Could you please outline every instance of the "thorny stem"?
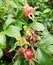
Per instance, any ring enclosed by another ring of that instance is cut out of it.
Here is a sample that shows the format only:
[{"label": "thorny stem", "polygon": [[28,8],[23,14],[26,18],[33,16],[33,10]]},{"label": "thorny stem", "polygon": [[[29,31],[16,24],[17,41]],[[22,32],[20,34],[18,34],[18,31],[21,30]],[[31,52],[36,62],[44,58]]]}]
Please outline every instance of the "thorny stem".
[{"label": "thorny stem", "polygon": [[34,63],[30,58],[29,63],[29,65],[34,65]]},{"label": "thorny stem", "polygon": [[33,57],[33,61],[37,62],[39,64],[38,60],[34,58]]},{"label": "thorny stem", "polygon": [[21,37],[20,42],[22,48],[22,41],[23,39]]},{"label": "thorny stem", "polygon": [[35,51],[33,47],[31,46],[34,53],[34,57],[36,58],[35,53]]},{"label": "thorny stem", "polygon": [[[38,63],[39,63],[37,59],[36,58],[35,51],[33,47],[32,46],[33,53],[34,51],[34,56],[33,60],[37,62]],[[34,60],[34,58],[35,58],[35,59]]]},{"label": "thorny stem", "polygon": [[31,65],[31,62],[29,60],[29,65]]},{"label": "thorny stem", "polygon": [[14,60],[17,55],[17,53],[16,53],[12,60],[13,63],[14,61]]}]

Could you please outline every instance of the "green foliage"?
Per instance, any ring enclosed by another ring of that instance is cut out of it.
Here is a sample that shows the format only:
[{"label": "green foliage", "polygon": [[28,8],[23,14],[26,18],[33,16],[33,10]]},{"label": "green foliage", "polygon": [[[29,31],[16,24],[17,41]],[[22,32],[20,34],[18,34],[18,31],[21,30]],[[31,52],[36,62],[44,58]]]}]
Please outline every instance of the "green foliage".
[{"label": "green foliage", "polygon": [[[23,47],[25,50],[29,48],[31,48],[34,52],[34,60],[36,57],[36,60],[31,63],[35,63],[35,65],[53,65],[53,6],[50,2],[52,1],[49,0],[0,0],[0,65],[29,65],[29,60],[24,57],[26,56],[19,56],[18,51],[16,51]],[[34,20],[31,20],[27,17],[28,18],[24,17],[24,9],[23,9],[26,4],[28,4],[28,5],[33,7],[34,9],[34,15],[33,13],[34,17]],[[6,53],[6,54],[8,58],[8,54],[10,54],[11,57],[10,58],[12,58],[13,61],[9,62],[10,59],[9,58],[8,62],[3,60],[2,56],[3,57],[5,55],[4,48],[9,48],[9,53]],[[26,35],[32,36],[31,34],[31,30],[35,30],[36,31],[36,35],[35,33],[33,37],[31,37],[29,41],[29,39],[28,38],[28,42],[25,38]],[[37,43],[35,43],[34,47],[32,43],[31,45],[30,41],[31,42],[33,43],[32,40],[35,40],[33,39],[31,40],[34,36],[37,37],[38,40]],[[14,55],[18,54],[17,55],[14,59],[12,57],[16,56]]]},{"label": "green foliage", "polygon": [[4,33],[5,32],[0,32],[0,48],[2,49],[6,47],[6,37]]},{"label": "green foliage", "polygon": [[1,48],[0,51],[0,59],[3,55],[3,52]]},{"label": "green foliage", "polygon": [[51,65],[49,64],[53,65],[53,64],[49,57],[43,50],[38,48],[37,51],[37,55],[40,65]]},{"label": "green foliage", "polygon": [[[5,29],[5,34],[11,37],[16,37],[14,38],[20,37],[20,33],[19,29],[15,26],[14,25],[10,25],[7,29],[6,31]],[[12,34],[12,32],[13,32],[13,33]]]}]

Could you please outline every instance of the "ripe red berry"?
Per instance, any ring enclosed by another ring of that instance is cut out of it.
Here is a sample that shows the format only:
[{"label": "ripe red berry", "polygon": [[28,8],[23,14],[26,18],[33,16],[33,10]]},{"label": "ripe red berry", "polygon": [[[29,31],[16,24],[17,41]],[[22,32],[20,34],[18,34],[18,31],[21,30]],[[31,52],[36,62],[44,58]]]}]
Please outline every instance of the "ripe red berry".
[{"label": "ripe red berry", "polygon": [[34,11],[33,7],[29,6],[25,6],[24,9],[24,16],[27,17],[28,17],[28,14],[32,13],[33,15]]},{"label": "ripe red berry", "polygon": [[8,53],[9,49],[8,48],[4,48],[4,52],[7,53]]},{"label": "ripe red berry", "polygon": [[28,59],[32,59],[33,55],[33,51],[31,49],[27,49],[25,52],[25,57]]}]

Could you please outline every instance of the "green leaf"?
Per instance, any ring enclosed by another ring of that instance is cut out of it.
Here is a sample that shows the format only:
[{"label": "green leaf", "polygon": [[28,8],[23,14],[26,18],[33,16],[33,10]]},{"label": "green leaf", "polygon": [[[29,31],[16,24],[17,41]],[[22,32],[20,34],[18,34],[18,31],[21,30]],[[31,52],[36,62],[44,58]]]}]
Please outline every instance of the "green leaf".
[{"label": "green leaf", "polygon": [[22,26],[24,23],[20,20],[18,18],[15,24],[19,29],[20,30],[22,30]]},{"label": "green leaf", "polygon": [[21,6],[19,2],[17,1],[19,0],[13,0],[13,1],[18,7]]},{"label": "green leaf", "polygon": [[37,57],[40,64],[41,65],[53,65],[53,64],[50,58],[42,49],[38,48],[37,51]]},{"label": "green leaf", "polygon": [[10,49],[9,47],[9,52],[13,51],[13,49],[14,51],[17,46],[16,44],[15,46],[16,39],[14,38],[10,38],[8,44],[9,42]]},{"label": "green leaf", "polygon": [[2,0],[0,0],[0,6],[2,6],[2,2],[3,4]]},{"label": "green leaf", "polygon": [[2,49],[6,47],[6,37],[4,33],[5,32],[0,32],[0,48]]},{"label": "green leaf", "polygon": [[0,8],[0,17],[2,17],[5,13],[4,9],[1,7]]},{"label": "green leaf", "polygon": [[34,15],[40,15],[42,13],[39,11],[35,11]]},{"label": "green leaf", "polygon": [[23,16],[24,12],[23,8],[22,10],[21,8],[19,11],[18,9],[17,18],[21,18]]},{"label": "green leaf", "polygon": [[37,23],[33,23],[29,26],[32,28],[38,31],[44,31],[44,27],[42,23],[36,22]]},{"label": "green leaf", "polygon": [[53,54],[53,45],[50,45],[45,48],[44,49],[45,52],[49,54]]},{"label": "green leaf", "polygon": [[12,38],[10,38],[8,43],[9,43],[10,48],[13,47],[16,41],[16,39],[11,37]]},{"label": "green leaf", "polygon": [[21,65],[20,62],[20,60],[18,58],[13,65]]},{"label": "green leaf", "polygon": [[44,31],[44,27],[42,23],[37,22],[36,25],[37,31]]},{"label": "green leaf", "polygon": [[4,30],[12,23],[15,23],[15,20],[10,18],[8,18],[5,22],[3,26]]},{"label": "green leaf", "polygon": [[11,47],[12,48],[8,51],[11,52],[16,49],[17,45],[16,43]]},{"label": "green leaf", "polygon": [[0,59],[3,55],[3,52],[1,48],[0,51]]},{"label": "green leaf", "polygon": [[11,37],[12,37],[16,38],[21,36],[20,33],[19,29],[15,26],[14,25],[10,25],[7,29],[6,31],[5,29],[5,34]]},{"label": "green leaf", "polygon": [[44,10],[43,13],[49,13],[50,11],[50,9],[48,8]]},{"label": "green leaf", "polygon": [[53,36],[51,35],[47,35],[46,33],[47,37],[46,35],[39,43],[41,47],[45,47],[51,44],[53,44]]},{"label": "green leaf", "polygon": [[40,2],[48,2],[48,0],[40,0]]},{"label": "green leaf", "polygon": [[29,65],[28,62],[24,62],[24,65]]},{"label": "green leaf", "polygon": [[17,5],[12,1],[10,1],[10,5],[15,8],[17,8]]},{"label": "green leaf", "polygon": [[0,32],[3,31],[3,27],[1,22],[0,25]]},{"label": "green leaf", "polygon": [[13,14],[8,14],[7,18],[10,19],[16,20],[12,18],[14,17]]},{"label": "green leaf", "polygon": [[18,3],[19,1],[22,5],[27,4],[27,0],[18,0]]}]

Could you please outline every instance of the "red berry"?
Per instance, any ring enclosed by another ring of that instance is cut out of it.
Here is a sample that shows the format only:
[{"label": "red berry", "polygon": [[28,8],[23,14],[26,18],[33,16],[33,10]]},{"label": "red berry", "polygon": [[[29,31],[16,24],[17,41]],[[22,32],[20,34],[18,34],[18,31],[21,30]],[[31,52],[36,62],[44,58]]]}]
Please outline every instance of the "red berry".
[{"label": "red berry", "polygon": [[8,48],[4,48],[4,52],[7,53],[8,53],[9,49]]},{"label": "red berry", "polygon": [[25,52],[25,57],[28,59],[32,59],[33,53],[34,52],[30,49],[27,49]]},{"label": "red berry", "polygon": [[27,7],[24,7],[24,16],[27,17],[28,17],[28,14],[33,13],[34,13],[34,11],[33,7],[29,6],[25,6]]}]

